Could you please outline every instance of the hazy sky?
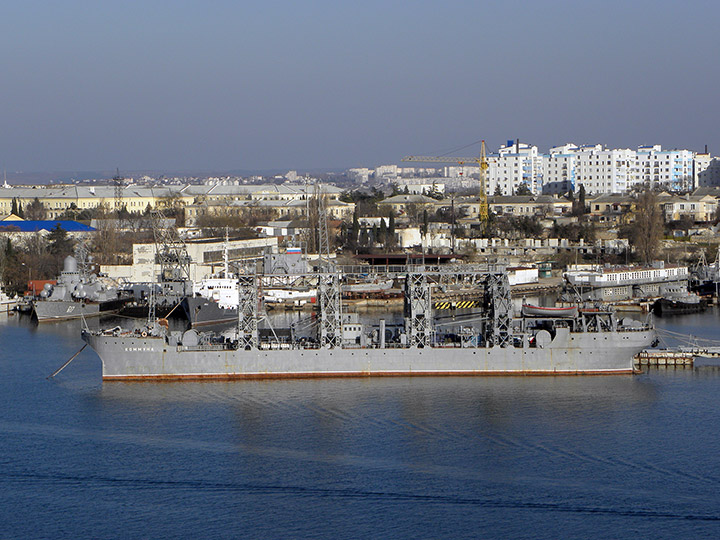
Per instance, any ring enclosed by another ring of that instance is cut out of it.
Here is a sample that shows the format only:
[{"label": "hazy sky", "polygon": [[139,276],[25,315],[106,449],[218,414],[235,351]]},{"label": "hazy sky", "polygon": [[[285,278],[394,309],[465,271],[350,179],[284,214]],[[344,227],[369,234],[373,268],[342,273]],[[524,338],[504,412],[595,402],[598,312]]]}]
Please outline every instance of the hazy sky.
[{"label": "hazy sky", "polygon": [[12,171],[119,169],[192,170],[345,168],[398,162],[405,154],[439,154],[485,137],[491,151],[508,139],[519,138],[542,148],[571,141],[629,148],[656,142],[667,147],[700,150],[707,143],[712,154],[720,154],[720,3],[716,1],[478,1],[226,1],[23,1],[0,3],[0,168]]}]

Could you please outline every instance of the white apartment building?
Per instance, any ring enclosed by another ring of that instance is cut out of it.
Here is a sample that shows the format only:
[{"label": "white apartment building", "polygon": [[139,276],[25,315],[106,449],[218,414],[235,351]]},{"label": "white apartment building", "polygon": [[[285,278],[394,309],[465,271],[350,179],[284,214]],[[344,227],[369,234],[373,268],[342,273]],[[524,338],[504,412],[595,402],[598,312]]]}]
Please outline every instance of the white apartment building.
[{"label": "white apartment building", "polygon": [[[527,187],[533,195],[546,194],[562,194],[578,190],[582,185],[588,194],[624,193],[636,186],[647,184],[677,191],[689,191],[698,186],[720,186],[720,161],[711,158],[708,153],[695,153],[689,150],[663,150],[661,145],[641,146],[636,149],[609,149],[600,144],[579,146],[572,143],[552,147],[547,154],[539,154],[537,146],[510,140],[494,154],[489,155],[486,190],[488,195],[515,195],[521,186]],[[453,189],[464,188],[475,185],[469,180],[479,178],[479,166],[466,162],[444,167],[443,172],[447,187]],[[412,169],[403,170],[393,166],[383,166],[375,169],[375,178],[395,179],[400,172],[407,173]],[[418,176],[418,168],[413,176]]]},{"label": "white apartment building", "polygon": [[543,155],[543,193],[548,194],[564,194],[575,190],[576,181],[575,172],[576,153],[578,149],[577,145],[569,143],[564,145],[551,148],[549,154]]},{"label": "white apartment building", "polygon": [[360,183],[367,183],[371,174],[373,173],[373,170],[366,168],[352,168],[348,170],[348,175],[355,180]]},{"label": "white apartment building", "polygon": [[565,193],[583,186],[588,194],[621,193],[641,184],[661,185],[674,190],[689,190],[699,184],[694,181],[697,168],[694,153],[688,150],[662,150],[660,145],[642,146],[636,150],[626,149],[608,149],[600,145],[586,145],[578,147],[573,144],[568,144],[550,149],[550,153],[544,156],[543,192],[550,194]]},{"label": "white apartment building", "polygon": [[501,193],[503,195],[514,195],[520,186],[525,186],[534,194],[542,193],[543,177],[543,158],[538,152],[537,146],[532,146],[525,143],[514,142],[509,140],[506,145],[500,147],[498,154],[488,157],[488,183],[487,190],[489,194]]},{"label": "white apartment building", "polygon": [[720,158],[710,158],[709,154],[703,154],[703,159],[696,162],[696,186],[701,187],[720,187]]},{"label": "white apartment building", "polygon": [[674,190],[691,190],[693,187],[694,160],[694,153],[688,150],[667,150],[663,151],[660,145],[640,146],[637,151],[636,165],[638,177],[636,183],[648,183],[652,185],[662,185]]},{"label": "white apartment building", "polygon": [[636,166],[635,159],[635,151],[628,149],[604,149],[600,144],[582,146],[577,150],[575,166],[576,189],[583,185],[587,193],[599,194],[608,193],[621,193],[627,191],[633,183],[633,174]]},{"label": "white apartment building", "polygon": [[443,173],[446,178],[468,178],[472,177],[479,178],[479,166],[475,165],[459,165],[457,166],[448,166],[443,168]]},{"label": "white apartment building", "polygon": [[374,175],[376,180],[381,178],[388,179],[396,179],[399,175],[399,167],[396,165],[383,165],[375,168]]},{"label": "white apartment building", "polygon": [[445,193],[445,187],[444,178],[400,178],[395,182],[399,190],[403,191],[407,188],[409,194],[415,194]]}]

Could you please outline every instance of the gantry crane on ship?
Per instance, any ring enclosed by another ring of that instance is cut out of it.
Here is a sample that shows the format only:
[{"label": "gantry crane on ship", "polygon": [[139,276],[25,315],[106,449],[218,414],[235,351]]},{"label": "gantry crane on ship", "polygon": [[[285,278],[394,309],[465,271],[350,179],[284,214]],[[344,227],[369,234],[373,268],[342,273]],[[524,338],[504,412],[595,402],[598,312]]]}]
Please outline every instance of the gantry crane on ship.
[{"label": "gantry crane on ship", "polygon": [[407,156],[402,159],[403,162],[449,163],[455,163],[462,165],[469,163],[477,163],[480,169],[479,176],[479,210],[478,208],[479,220],[484,228],[488,220],[487,181],[487,171],[489,167],[486,155],[485,142],[483,139],[481,145],[480,155],[476,157],[427,156]]}]

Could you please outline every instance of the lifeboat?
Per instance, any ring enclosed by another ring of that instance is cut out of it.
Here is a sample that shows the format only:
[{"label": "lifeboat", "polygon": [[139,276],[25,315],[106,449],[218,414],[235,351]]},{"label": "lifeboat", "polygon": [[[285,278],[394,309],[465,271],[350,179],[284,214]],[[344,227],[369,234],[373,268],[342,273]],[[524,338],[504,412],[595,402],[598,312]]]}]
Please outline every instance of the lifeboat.
[{"label": "lifeboat", "polygon": [[578,306],[564,307],[544,307],[527,304],[522,304],[522,315],[526,317],[548,317],[571,318],[577,317],[578,313]]}]

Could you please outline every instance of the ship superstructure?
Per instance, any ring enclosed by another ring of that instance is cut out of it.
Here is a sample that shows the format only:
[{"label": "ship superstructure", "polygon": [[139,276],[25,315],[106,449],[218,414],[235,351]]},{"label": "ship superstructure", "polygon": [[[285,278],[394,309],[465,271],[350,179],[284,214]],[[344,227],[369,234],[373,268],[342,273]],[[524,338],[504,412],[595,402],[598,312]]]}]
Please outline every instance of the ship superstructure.
[{"label": "ship superstructure", "polygon": [[633,298],[658,297],[663,295],[667,289],[683,285],[686,289],[689,276],[688,266],[668,265],[658,260],[653,266],[613,266],[583,265],[571,267],[563,274],[567,289],[573,292],[567,297],[575,297],[584,300],[610,301],[625,300]]}]

